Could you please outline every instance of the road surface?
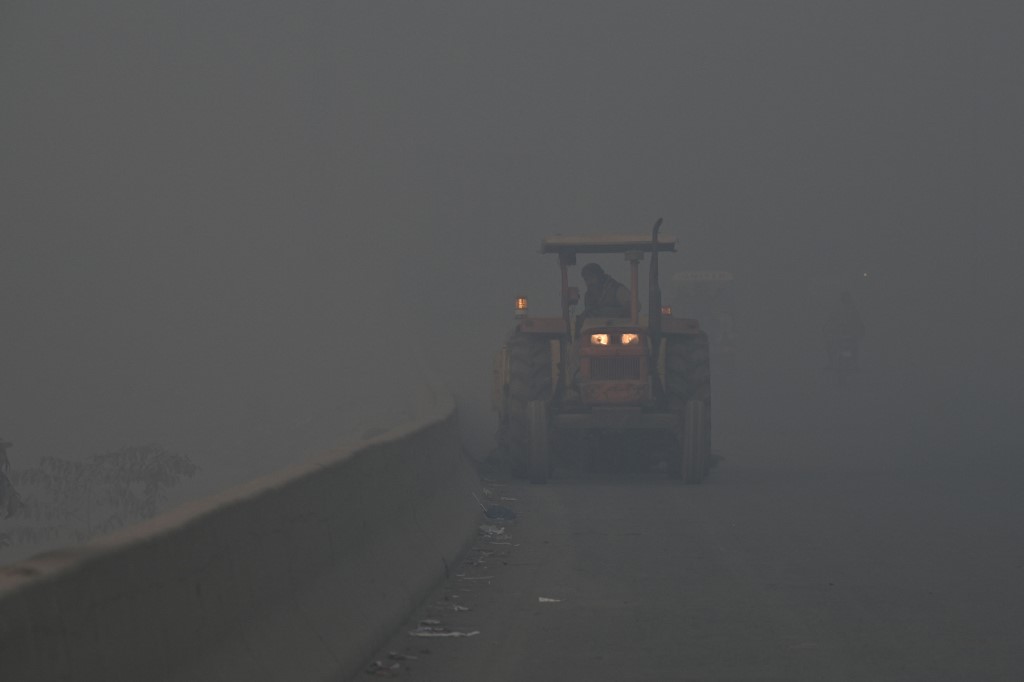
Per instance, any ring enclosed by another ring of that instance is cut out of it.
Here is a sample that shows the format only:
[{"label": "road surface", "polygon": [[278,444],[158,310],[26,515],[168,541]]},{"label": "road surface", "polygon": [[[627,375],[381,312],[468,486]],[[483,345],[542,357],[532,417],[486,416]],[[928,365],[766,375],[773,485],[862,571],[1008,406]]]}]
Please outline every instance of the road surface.
[{"label": "road surface", "polygon": [[[746,413],[743,438],[728,439],[724,458],[703,486],[684,486],[656,472],[633,474],[562,472],[549,484],[538,486],[509,481],[489,481],[490,502],[511,507],[518,515],[500,534],[483,533],[465,561],[376,656],[359,678],[386,676],[421,682],[584,680],[844,680],[1024,680],[1024,500],[1020,494],[1021,466],[1015,461],[963,453],[933,433],[915,430],[924,423],[864,389],[847,393],[830,392]],[[479,633],[468,636],[424,637],[409,635],[423,622],[442,633]],[[787,416],[796,408],[815,428],[800,428]]]}]

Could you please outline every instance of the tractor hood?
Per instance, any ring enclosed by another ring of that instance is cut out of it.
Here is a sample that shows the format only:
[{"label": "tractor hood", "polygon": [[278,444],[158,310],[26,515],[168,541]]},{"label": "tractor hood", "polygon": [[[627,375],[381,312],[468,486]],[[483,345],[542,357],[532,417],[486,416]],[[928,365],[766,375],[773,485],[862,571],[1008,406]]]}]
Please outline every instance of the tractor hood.
[{"label": "tractor hood", "polygon": [[[616,329],[636,329],[645,330],[649,328],[649,317],[641,316],[636,325],[632,324],[629,318],[589,318],[585,320],[581,328],[581,332],[587,332],[591,330],[611,328]],[[679,333],[694,332],[700,328],[697,320],[683,318],[663,317],[661,322],[663,333]]]}]

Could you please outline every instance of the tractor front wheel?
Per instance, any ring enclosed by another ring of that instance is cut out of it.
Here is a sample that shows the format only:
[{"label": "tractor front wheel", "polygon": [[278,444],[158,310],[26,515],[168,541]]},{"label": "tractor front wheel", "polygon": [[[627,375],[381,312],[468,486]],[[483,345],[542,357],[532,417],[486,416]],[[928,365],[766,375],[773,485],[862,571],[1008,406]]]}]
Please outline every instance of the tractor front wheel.
[{"label": "tractor front wheel", "polygon": [[705,478],[709,469],[710,454],[706,448],[704,402],[699,400],[689,400],[683,409],[682,420],[680,475],[685,484],[698,484]]},{"label": "tractor front wheel", "polygon": [[709,348],[707,334],[700,333],[668,338],[666,342],[665,373],[666,391],[670,406],[680,417],[680,429],[678,437],[679,456],[669,460],[669,471],[673,476],[680,477],[687,483],[699,483],[705,478],[713,464],[711,445],[711,388]]},{"label": "tractor front wheel", "polygon": [[551,395],[551,353],[548,339],[541,337],[518,333],[510,338],[507,345],[508,359],[508,382],[505,389],[504,412],[499,428],[499,438],[512,475],[517,478],[532,477],[533,428],[529,404],[534,401],[545,402]]}]

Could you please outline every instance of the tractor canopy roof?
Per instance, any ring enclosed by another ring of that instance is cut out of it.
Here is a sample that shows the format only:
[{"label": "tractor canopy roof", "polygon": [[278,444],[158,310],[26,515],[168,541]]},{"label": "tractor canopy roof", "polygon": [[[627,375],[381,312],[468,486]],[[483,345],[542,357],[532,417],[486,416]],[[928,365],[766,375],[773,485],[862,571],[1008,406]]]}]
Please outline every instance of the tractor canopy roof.
[{"label": "tractor canopy roof", "polygon": [[[647,235],[567,236],[560,236],[546,237],[542,240],[541,253],[575,254],[590,253],[623,253],[631,251],[653,252],[655,245],[651,237]],[[666,235],[658,235],[657,251],[676,251],[676,239]]]},{"label": "tractor canopy roof", "polygon": [[671,277],[674,282],[686,284],[689,283],[728,283],[733,281],[734,277],[732,273],[725,271],[708,271],[684,271],[678,272]]}]

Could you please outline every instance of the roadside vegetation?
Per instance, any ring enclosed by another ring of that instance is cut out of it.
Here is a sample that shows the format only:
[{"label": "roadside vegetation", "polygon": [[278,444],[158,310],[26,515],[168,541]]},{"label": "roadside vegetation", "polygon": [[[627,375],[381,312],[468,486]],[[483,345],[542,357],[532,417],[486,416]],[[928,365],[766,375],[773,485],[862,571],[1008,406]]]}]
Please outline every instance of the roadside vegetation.
[{"label": "roadside vegetation", "polygon": [[0,564],[55,547],[73,545],[157,515],[166,499],[166,492],[197,473],[198,468],[187,456],[169,452],[157,444],[126,447],[116,451],[92,455],[82,459],[42,457],[32,466],[17,469],[5,459],[0,470]]}]

